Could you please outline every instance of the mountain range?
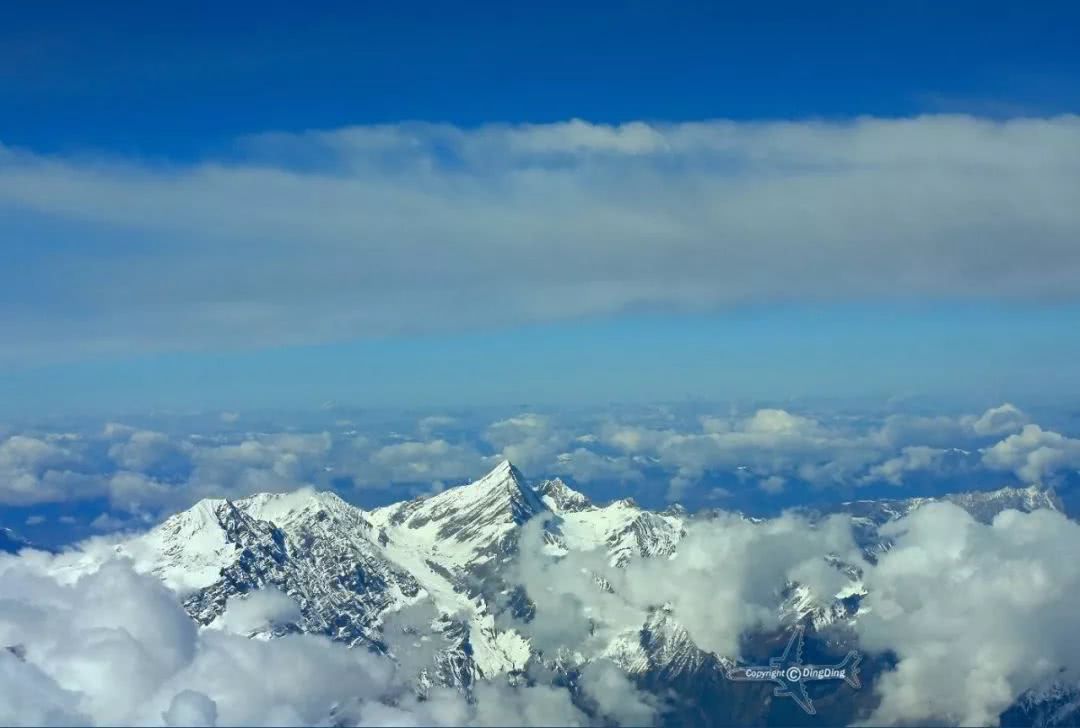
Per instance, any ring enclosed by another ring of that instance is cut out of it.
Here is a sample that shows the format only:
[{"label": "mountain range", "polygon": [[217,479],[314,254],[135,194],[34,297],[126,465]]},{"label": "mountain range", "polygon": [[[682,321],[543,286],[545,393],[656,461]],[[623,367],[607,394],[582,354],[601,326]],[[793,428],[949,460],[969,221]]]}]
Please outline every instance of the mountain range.
[{"label": "mountain range", "polygon": [[[506,460],[475,482],[371,510],[356,508],[333,493],[304,489],[290,493],[266,493],[236,500],[208,498],[143,534],[116,542],[112,551],[132,559],[137,569],[155,574],[181,595],[186,612],[207,628],[221,620],[229,600],[271,586],[290,596],[298,606],[297,614],[251,628],[249,637],[269,638],[295,631],[322,634],[357,648],[377,650],[401,661],[410,645],[401,632],[419,631],[435,638],[431,657],[415,667],[417,691],[445,684],[466,691],[479,679],[527,680],[529,664],[540,662],[570,682],[584,663],[601,658],[614,660],[640,687],[669,696],[664,722],[705,724],[793,722],[803,719],[783,701],[771,701],[768,686],[734,685],[722,677],[730,658],[701,649],[669,613],[657,608],[640,627],[617,635],[590,654],[543,655],[508,617],[529,618],[530,598],[514,581],[511,570],[526,523],[542,518],[545,543],[555,553],[601,549],[611,567],[622,567],[635,559],[668,557],[676,551],[691,519],[715,517],[708,513],[692,515],[677,506],[658,512],[644,509],[628,498],[599,506],[558,478],[530,485],[516,467]],[[1006,508],[1063,510],[1052,490],[1034,486],[927,498],[846,502],[829,511],[850,514],[858,545],[871,562],[891,545],[877,529],[935,500],[950,500],[984,522]],[[813,648],[829,655],[844,648],[842,631],[828,629],[856,616],[862,591],[857,571],[850,571],[850,585],[839,594],[815,594],[799,584],[789,584],[781,608],[781,624],[807,624]],[[872,696],[870,690],[844,698],[824,696],[820,704],[846,721]],[[765,654],[782,644],[783,632],[752,636],[746,650]],[[65,567],[75,572],[90,569],[102,556],[88,556]],[[1038,714],[1038,702],[1027,696],[1028,713]],[[817,520],[830,512],[806,511],[804,516]],[[886,666],[867,664],[868,675]],[[13,534],[0,534],[18,548]],[[1053,699],[1068,705],[1068,696]]]}]

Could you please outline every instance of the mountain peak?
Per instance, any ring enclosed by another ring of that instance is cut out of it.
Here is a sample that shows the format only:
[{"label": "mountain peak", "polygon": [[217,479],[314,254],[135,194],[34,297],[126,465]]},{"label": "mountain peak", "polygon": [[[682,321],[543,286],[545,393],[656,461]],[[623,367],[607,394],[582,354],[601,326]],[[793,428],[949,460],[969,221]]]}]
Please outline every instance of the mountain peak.
[{"label": "mountain peak", "polygon": [[522,473],[507,459],[503,459],[494,468],[481,478],[461,487],[446,492],[458,491],[457,495],[465,502],[471,499],[480,499],[493,504],[497,503],[508,505],[511,509],[514,520],[520,523],[536,513],[547,509],[536,492],[528,486]]},{"label": "mountain peak", "polygon": [[449,488],[436,494],[372,511],[370,515],[375,526],[390,530],[390,539],[394,539],[393,529],[404,529],[408,535],[403,537],[407,540],[429,541],[433,549],[437,547],[441,557],[458,565],[487,560],[507,548],[507,540],[517,527],[537,514],[549,510],[538,494],[527,485],[523,474],[505,458],[482,477],[467,484]]},{"label": "mountain peak", "polygon": [[351,521],[359,519],[366,522],[366,514],[360,509],[348,503],[332,491],[319,491],[311,487],[305,487],[291,492],[277,493],[260,493],[242,499],[236,503],[244,511],[256,519],[269,521],[282,526],[316,516],[324,518],[330,515]]},{"label": "mountain peak", "polygon": [[583,494],[571,488],[560,478],[554,478],[543,482],[537,486],[536,492],[550,509],[556,513],[577,512],[593,507],[591,500]]},{"label": "mountain peak", "polygon": [[520,470],[508,459],[504,458],[493,468],[485,475],[473,483],[490,482],[501,482],[510,481],[523,488],[526,480]]}]

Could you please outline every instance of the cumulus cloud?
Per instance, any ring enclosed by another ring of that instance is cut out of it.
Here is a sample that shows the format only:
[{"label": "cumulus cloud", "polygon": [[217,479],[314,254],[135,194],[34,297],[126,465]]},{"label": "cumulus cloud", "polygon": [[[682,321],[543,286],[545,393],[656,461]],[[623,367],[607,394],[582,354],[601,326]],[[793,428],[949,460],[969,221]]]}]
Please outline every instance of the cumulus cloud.
[{"label": "cumulus cloud", "polygon": [[0,724],[9,725],[299,725],[339,723],[345,725],[586,725],[589,719],[572,704],[567,690],[546,686],[514,688],[505,683],[478,683],[473,702],[449,688],[433,690],[427,701],[420,700],[393,661],[362,649],[352,649],[316,635],[290,634],[265,641],[241,636],[268,623],[295,615],[295,603],[278,591],[259,592],[229,603],[219,625],[201,629],[182,609],[174,594],[153,577],[135,573],[128,562],[113,560],[73,581],[57,578],[50,557],[40,553],[22,557],[0,557]]},{"label": "cumulus cloud", "polygon": [[1006,403],[1001,406],[990,408],[971,423],[973,431],[979,436],[1001,436],[1019,431],[1028,421],[1027,415],[1010,403]]},{"label": "cumulus cloud", "polygon": [[445,429],[454,427],[459,424],[457,418],[451,416],[441,415],[432,415],[421,418],[418,422],[417,427],[418,433],[424,438],[429,438],[433,435]]},{"label": "cumulus cloud", "polygon": [[1075,683],[1080,677],[1080,614],[1075,607],[1080,588],[1080,566],[1072,555],[1080,552],[1080,526],[1058,513],[1043,509],[1029,514],[1005,510],[987,526],[979,523],[957,506],[943,502],[918,509],[913,514],[882,529],[883,534],[894,538],[894,544],[865,575],[864,582],[869,593],[855,627],[865,650],[890,650],[899,658],[895,669],[884,674],[874,687],[882,699],[878,709],[867,719],[870,724],[914,724],[945,721],[966,725],[997,724],[999,714],[1026,691],[1058,680]]},{"label": "cumulus cloud", "polygon": [[569,446],[575,437],[573,433],[559,426],[550,416],[533,413],[525,413],[491,423],[485,433],[485,439],[494,446],[501,456],[528,470],[544,468],[550,466],[556,456]]},{"label": "cumulus cloud", "polygon": [[545,542],[542,525],[535,520],[527,524],[520,543],[520,554],[513,570],[513,581],[523,586],[536,608],[532,619],[516,626],[542,650],[576,649],[587,644],[601,649],[620,633],[639,630],[653,611],[663,609],[684,627],[699,648],[724,656],[738,656],[740,635],[751,629],[778,627],[783,590],[794,581],[807,586],[816,594],[835,595],[848,583],[848,578],[824,559],[829,553],[853,565],[863,563],[846,517],[833,517],[815,525],[789,513],[773,520],[753,522],[732,514],[720,514],[718,518],[690,523],[672,558],[636,559],[619,568],[611,567],[603,550],[565,553]]},{"label": "cumulus cloud", "polygon": [[276,625],[294,623],[299,620],[301,616],[299,607],[293,599],[277,588],[267,587],[240,598],[231,599],[225,611],[209,626],[245,636],[264,631]]},{"label": "cumulus cloud", "polygon": [[1031,483],[1042,482],[1053,479],[1054,475],[1064,470],[1080,471],[1080,440],[1067,437],[1055,432],[1044,430],[1036,424],[1025,425],[1019,433],[1011,435],[984,451],[982,461],[987,467],[1000,470],[1011,470],[1023,481]]},{"label": "cumulus cloud", "polygon": [[896,485],[901,485],[906,474],[913,471],[930,470],[938,464],[945,453],[945,450],[924,446],[910,446],[904,448],[898,456],[889,459],[871,468],[863,480],[867,482],[883,481]]},{"label": "cumulus cloud", "polygon": [[659,410],[587,412],[559,415],[527,412],[481,420],[444,415],[402,420],[400,430],[358,420],[349,422],[347,431],[245,431],[217,430],[187,435],[163,424],[160,431],[114,423],[80,434],[31,431],[0,438],[0,503],[17,505],[72,500],[107,499],[112,512],[101,526],[157,516],[207,497],[241,497],[258,492],[284,492],[311,485],[323,488],[390,488],[397,484],[426,484],[439,488],[473,480],[502,458],[509,458],[530,478],[564,476],[587,490],[590,484],[666,484],[669,501],[695,497],[701,487],[719,487],[736,494],[742,486],[776,494],[801,488],[850,487],[888,483],[900,486],[932,476],[976,477],[980,486],[1004,471],[1023,481],[1053,483],[1080,467],[1077,439],[1038,427],[1016,406],[1007,403],[979,413],[929,416],[905,414],[853,417],[767,407],[743,413],[672,416]]},{"label": "cumulus cloud", "polygon": [[644,477],[635,464],[628,458],[603,455],[582,447],[570,451],[558,454],[554,463],[545,468],[555,474],[569,476],[579,482],[587,483],[592,481],[609,480],[624,482],[641,481]]},{"label": "cumulus cloud", "polygon": [[618,725],[627,726],[653,725],[656,708],[654,701],[636,688],[624,672],[609,660],[595,660],[582,669],[579,682],[582,692],[586,698],[594,703],[596,713],[614,720]]},{"label": "cumulus cloud", "polygon": [[118,439],[109,447],[108,456],[122,468],[133,471],[147,472],[175,460],[185,460],[192,448],[189,443],[178,441],[163,433],[148,430],[122,429],[113,424],[106,427],[106,437]]},{"label": "cumulus cloud", "polygon": [[193,471],[187,485],[197,497],[239,497],[259,492],[279,492],[292,490],[310,483],[312,477],[321,470],[332,445],[331,436],[326,432],[309,433],[274,433],[254,435],[240,442],[197,448],[192,454]]},{"label": "cumulus cloud", "polygon": [[[1030,481],[1032,473],[1052,475],[1074,466],[1073,441],[1051,432],[1037,442],[1027,415],[1009,403],[976,414],[922,416],[901,413],[855,423],[841,418],[819,418],[775,408],[760,409],[747,416],[708,416],[700,418],[700,429],[668,427],[657,429],[630,422],[609,421],[600,431],[601,443],[625,454],[647,456],[672,471],[667,498],[677,500],[712,471],[724,471],[743,481],[755,475],[760,489],[777,494],[794,479],[816,486],[854,486],[885,482],[902,486],[911,474],[967,474],[982,466],[991,470],[1013,470]],[[995,446],[996,438],[1014,433]]]},{"label": "cumulus cloud", "polygon": [[441,438],[429,441],[411,441],[382,446],[370,454],[370,463],[377,469],[367,474],[368,478],[377,477],[386,482],[415,482],[468,481],[483,472],[489,460],[472,447],[467,445],[453,444]]},{"label": "cumulus cloud", "polygon": [[[759,409],[748,417],[722,419],[715,417],[703,419],[700,432],[671,429],[657,430],[634,426],[609,425],[602,434],[604,443],[628,453],[649,454],[676,471],[670,482],[669,499],[676,499],[711,470],[737,471],[744,468],[764,477],[797,477],[816,483],[844,482],[854,472],[866,467],[882,456],[881,448],[864,434],[843,426],[828,427],[814,418],[774,408]],[[769,481],[766,486],[776,490],[777,481]]]},{"label": "cumulus cloud", "polygon": [[[129,157],[47,155],[0,146],[0,202],[35,246],[14,246],[15,259],[0,272],[0,289],[26,292],[28,306],[6,307],[0,319],[5,358],[33,361],[97,353],[306,343],[385,333],[510,324],[652,308],[703,309],[750,301],[891,297],[1075,298],[1080,278],[1080,214],[1076,210],[1080,121],[1074,116],[991,121],[967,116],[922,116],[908,119],[603,125],[580,122],[464,129],[447,125],[405,124],[247,138],[226,154],[168,166]],[[50,267],[19,256],[48,249]]]},{"label": "cumulus cloud", "polygon": [[85,471],[84,459],[77,450],[41,438],[25,435],[14,435],[0,442],[0,503],[18,505],[79,499],[98,496],[104,489],[101,479]]}]

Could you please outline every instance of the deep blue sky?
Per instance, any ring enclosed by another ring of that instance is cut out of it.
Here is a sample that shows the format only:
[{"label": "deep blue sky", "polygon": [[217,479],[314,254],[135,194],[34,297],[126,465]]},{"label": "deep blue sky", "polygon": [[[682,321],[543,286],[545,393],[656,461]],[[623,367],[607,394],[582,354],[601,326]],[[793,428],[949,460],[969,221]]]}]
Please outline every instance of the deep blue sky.
[{"label": "deep blue sky", "polygon": [[7,3],[0,15],[0,141],[45,150],[117,149],[172,157],[205,150],[241,134],[420,119],[470,125],[496,121],[546,122],[578,117],[593,121],[795,118],[870,115],[894,116],[945,110],[1004,116],[1080,109],[1080,56],[1076,41],[1080,9],[1075,3],[933,2],[734,3],[632,2],[469,3],[119,2]]},{"label": "deep blue sky", "polygon": [[[924,113],[959,112],[996,119],[1080,112],[1080,6],[1075,3],[913,2],[795,2],[303,3],[8,2],[0,12],[0,146],[79,160],[104,155],[151,164],[230,156],[237,136],[423,119],[471,127],[493,122],[751,120],[913,116]],[[383,339],[237,353],[154,354],[0,370],[0,400],[14,413],[185,405],[242,407],[263,404],[309,404],[333,397],[378,404],[468,401],[516,402],[748,396],[965,394],[991,402],[1012,396],[1052,398],[1076,389],[1078,308],[1069,302],[992,306],[969,300],[962,304],[907,302],[868,307],[854,300],[824,307],[780,306],[669,318],[638,315],[454,334]],[[61,223],[14,217],[0,244],[21,266],[49,264],[35,235]],[[28,310],[45,305],[31,296],[20,303]]]}]

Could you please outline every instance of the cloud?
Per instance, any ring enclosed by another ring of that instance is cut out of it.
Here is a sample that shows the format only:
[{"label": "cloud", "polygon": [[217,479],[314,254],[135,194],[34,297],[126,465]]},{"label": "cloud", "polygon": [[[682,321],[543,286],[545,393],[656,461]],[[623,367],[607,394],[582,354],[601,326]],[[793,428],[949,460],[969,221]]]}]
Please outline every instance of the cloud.
[{"label": "cloud", "polygon": [[188,443],[177,442],[164,433],[142,430],[122,430],[114,425],[106,428],[106,436],[122,438],[109,447],[108,454],[111,459],[124,469],[135,471],[150,471],[161,465],[177,460],[186,460],[191,448]]},{"label": "cloud", "polygon": [[168,486],[140,473],[121,471],[108,478],[108,495],[112,507],[123,512],[132,514],[157,513],[163,509],[180,507],[190,501],[191,495],[182,488]]},{"label": "cloud", "polygon": [[170,703],[168,708],[162,715],[165,725],[172,727],[194,726],[204,727],[215,726],[217,721],[217,704],[205,694],[190,690],[185,690],[176,694]]},{"label": "cloud", "polygon": [[35,552],[26,557],[0,557],[0,723],[7,725],[327,725],[586,725],[589,719],[571,703],[568,690],[545,686],[514,688],[504,683],[477,683],[473,704],[455,690],[435,689],[426,701],[419,701],[411,685],[391,660],[362,649],[352,649],[317,635],[289,634],[269,640],[246,638],[240,634],[295,616],[296,604],[278,591],[262,591],[229,602],[219,624],[201,629],[182,609],[176,597],[154,577],[134,573],[129,562],[113,560],[71,582],[57,578],[52,556]]},{"label": "cloud", "polygon": [[855,625],[862,647],[874,651],[892,650],[899,660],[895,669],[884,674],[875,686],[882,703],[867,719],[870,724],[914,724],[945,721],[965,725],[997,724],[999,714],[1026,691],[1058,680],[1075,683],[1080,677],[1080,614],[1075,607],[1080,588],[1080,566],[1069,554],[1080,552],[1080,526],[1056,512],[1042,510],[1028,514],[1005,510],[988,525],[980,524],[956,505],[941,503],[922,507],[909,516],[882,529],[883,535],[894,537],[894,544],[863,577],[868,594]]},{"label": "cloud", "polygon": [[526,413],[493,422],[486,430],[485,439],[492,444],[502,457],[510,460],[527,471],[544,468],[550,465],[557,454],[561,453],[574,439],[573,434],[560,428],[550,416],[533,413]]},{"label": "cloud", "polygon": [[225,611],[209,626],[245,636],[266,630],[278,624],[286,624],[298,622],[301,617],[299,606],[293,599],[277,588],[267,587],[241,598],[235,598],[230,601]]},{"label": "cloud", "polygon": [[308,433],[272,433],[252,435],[239,442],[197,448],[192,454],[193,471],[186,485],[191,497],[196,499],[204,497],[240,497],[259,492],[279,492],[290,491],[307,484],[321,469],[333,443],[330,434],[326,432]]},{"label": "cloud", "polygon": [[533,619],[513,625],[544,653],[567,649],[597,654],[619,634],[639,632],[651,613],[662,608],[686,629],[695,644],[703,650],[730,657],[739,655],[739,639],[745,631],[779,626],[781,591],[793,581],[808,586],[814,594],[835,595],[849,582],[847,577],[824,559],[830,553],[850,564],[863,564],[862,556],[853,542],[848,518],[836,516],[814,525],[802,518],[788,514],[772,520],[753,522],[732,514],[720,514],[716,518],[690,522],[672,558],[635,559],[620,568],[612,567],[604,550],[565,553],[547,544],[537,518],[525,525],[512,575],[512,583],[521,584],[536,607]]},{"label": "cloud", "polygon": [[1080,119],[1074,116],[995,120],[943,115],[902,119],[601,125],[584,122],[471,128],[429,124],[403,124],[255,137],[195,161],[164,164],[130,157],[47,155],[0,146],[0,204],[30,244],[13,246],[14,260],[0,272],[0,289],[24,305],[3,307],[0,325],[6,362],[176,349],[214,349],[322,342],[382,334],[512,325],[646,309],[703,310],[748,302],[915,298],[1074,299],[1080,287],[1080,215],[1073,204],[1080,177],[1073,149],[1080,145]]},{"label": "cloud", "polygon": [[458,419],[454,417],[443,415],[431,415],[420,419],[417,424],[417,432],[424,438],[429,438],[433,435],[458,424]]},{"label": "cloud", "polygon": [[[776,492],[789,481],[803,481],[817,487],[866,485],[883,482],[901,486],[912,473],[970,474],[982,466],[998,470],[1020,470],[1028,455],[1021,443],[1031,444],[1031,432],[1026,437],[1019,434],[1030,418],[1015,406],[1007,403],[978,414],[921,416],[901,413],[857,423],[837,417],[820,419],[775,408],[760,409],[745,417],[706,416],[700,419],[700,430],[670,427],[655,429],[636,424],[609,421],[600,431],[601,443],[625,454],[648,456],[672,472],[667,498],[679,500],[711,471],[729,472],[743,480],[754,474],[765,492]],[[1069,440],[1050,432],[1043,452],[1031,456],[1035,462],[1024,470],[1023,478],[1037,471],[1050,476],[1076,463]],[[993,445],[996,437],[1018,432],[1000,445]]]},{"label": "cloud", "polygon": [[433,482],[446,480],[457,481],[468,481],[484,471],[487,460],[471,446],[452,444],[442,439],[428,441],[412,441],[382,446],[370,454],[370,462],[377,470],[367,475],[369,479],[373,477],[381,478],[385,482]]},{"label": "cloud", "polygon": [[779,476],[773,475],[759,481],[758,486],[761,490],[767,493],[774,494],[783,492],[786,484],[786,480]]},{"label": "cloud", "polygon": [[669,498],[676,499],[711,470],[734,472],[741,468],[765,477],[796,477],[822,485],[837,482],[845,482],[851,475],[882,457],[882,447],[863,433],[839,426],[830,428],[813,418],[767,407],[745,417],[724,419],[713,417],[703,419],[700,431],[652,430],[638,426],[608,426],[601,435],[605,443],[624,452],[650,455],[676,471],[670,483]]},{"label": "cloud", "polygon": [[984,436],[999,436],[1017,432],[1029,421],[1027,416],[1020,410],[1012,404],[1006,403],[1000,406],[989,409],[972,423],[972,428],[977,435]]},{"label": "cloud", "polygon": [[1036,483],[1051,480],[1062,470],[1080,470],[1080,440],[1067,437],[1055,432],[1044,430],[1036,424],[1028,424],[1018,433],[1004,439],[984,451],[982,461],[988,468],[1000,470],[1011,470],[1022,480],[1029,483]]},{"label": "cloud", "polygon": [[104,489],[101,479],[84,471],[85,464],[80,452],[37,437],[23,435],[14,435],[0,442],[0,503],[11,505],[25,505],[37,503],[62,501],[98,496]]},{"label": "cloud", "polygon": [[594,702],[596,712],[613,720],[617,725],[630,726],[652,725],[656,711],[653,701],[635,687],[633,683],[627,678],[626,673],[609,660],[597,660],[586,665],[581,672],[579,683],[586,698]]},{"label": "cloud", "polygon": [[867,482],[886,482],[896,485],[901,485],[904,477],[909,472],[932,469],[939,464],[946,451],[935,448],[923,446],[904,447],[899,456],[891,458],[882,463],[871,468],[863,480]]},{"label": "cloud", "polygon": [[887,483],[899,486],[933,477],[972,478],[979,486],[1007,471],[1021,480],[1054,483],[1080,466],[1077,440],[1033,425],[1025,413],[1007,403],[980,413],[929,416],[901,414],[852,417],[770,408],[720,415],[675,415],[657,409],[559,414],[527,412],[485,420],[436,416],[420,419],[403,415],[400,430],[362,420],[308,431],[225,431],[214,421],[209,432],[185,434],[166,419],[147,429],[114,423],[80,433],[28,431],[0,438],[0,504],[23,506],[46,502],[108,500],[109,515],[97,522],[103,528],[156,517],[208,497],[242,497],[259,492],[285,492],[308,486],[323,488],[390,488],[397,484],[453,485],[475,479],[500,458],[509,458],[531,479],[563,475],[587,489],[590,484],[666,484],[670,501],[697,496],[699,488],[720,487],[734,494],[755,486],[766,492],[796,492],[800,488],[853,487]]}]

